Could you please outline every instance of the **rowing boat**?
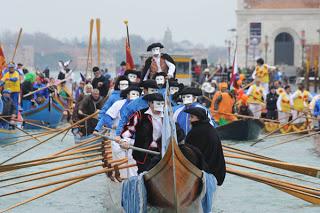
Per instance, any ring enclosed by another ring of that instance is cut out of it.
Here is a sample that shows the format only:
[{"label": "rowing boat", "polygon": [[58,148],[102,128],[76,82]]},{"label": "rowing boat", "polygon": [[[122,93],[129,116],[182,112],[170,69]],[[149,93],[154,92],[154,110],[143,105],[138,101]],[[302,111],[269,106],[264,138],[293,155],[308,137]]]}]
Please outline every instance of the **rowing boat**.
[{"label": "rowing boat", "polygon": [[[63,106],[58,99],[59,98],[51,97],[53,98],[49,98],[42,104],[33,109],[30,109],[21,113],[23,119],[28,120],[38,121],[36,124],[52,128],[56,128],[63,116],[64,107]],[[29,129],[35,129],[39,128],[38,126],[34,126],[30,124],[24,124],[24,128]]]},{"label": "rowing boat", "polygon": [[243,141],[254,140],[258,138],[261,132],[264,127],[264,123],[259,120],[251,119],[241,119],[243,120],[238,120],[222,126],[217,127],[216,129],[219,135],[222,140],[230,140]]},{"label": "rowing boat", "polygon": [[[168,209],[173,209],[177,206],[180,210],[188,207],[199,197],[202,190],[202,171],[200,170],[184,157],[184,156],[175,142],[170,142],[167,152],[158,164],[144,175],[145,185],[147,190],[148,198],[148,205],[154,207]],[[176,188],[176,203],[175,205],[174,198],[174,188]],[[174,183],[173,173],[176,177],[176,182]],[[175,170],[173,165],[173,164],[175,164]]]}]

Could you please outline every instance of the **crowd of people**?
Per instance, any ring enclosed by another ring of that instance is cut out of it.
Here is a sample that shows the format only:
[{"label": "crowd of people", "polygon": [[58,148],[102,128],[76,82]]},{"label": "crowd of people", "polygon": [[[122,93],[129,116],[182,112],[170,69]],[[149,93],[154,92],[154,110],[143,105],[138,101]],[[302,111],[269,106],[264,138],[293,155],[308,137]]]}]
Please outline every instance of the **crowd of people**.
[{"label": "crowd of people", "polygon": [[[219,185],[223,183],[225,172],[225,165],[221,143],[215,127],[229,123],[238,119],[238,115],[258,118],[263,117],[285,124],[290,118],[295,123],[303,123],[310,113],[316,117],[320,117],[320,96],[312,96],[300,83],[293,94],[290,85],[277,80],[271,82],[269,77],[277,68],[268,65],[260,58],[252,75],[252,81],[245,85],[246,76],[240,73],[232,73],[226,78],[215,78],[215,72],[211,72],[209,68],[203,68],[198,86],[183,85],[176,77],[175,63],[171,56],[162,52],[163,45],[159,43],[153,43],[146,49],[152,53],[141,70],[126,69],[126,62],[122,63],[115,79],[98,67],[93,67],[92,72],[94,76],[92,80],[83,76],[76,88],[72,81],[74,73],[68,67],[68,63],[61,63],[62,68],[57,79],[40,72],[32,73],[23,68],[22,64],[17,65],[10,63],[2,73],[2,77],[0,82],[3,87],[0,108],[2,115],[9,117],[8,121],[15,121],[19,111],[32,109],[42,104],[53,96],[57,96],[64,100],[72,118],[70,122],[75,122],[85,118],[95,113],[98,116],[88,119],[72,131],[75,137],[80,139],[99,132],[112,132],[117,142],[112,142],[113,156],[119,158],[129,155],[129,159],[137,164],[137,168],[130,169],[129,175],[133,176],[148,170],[154,163],[152,156],[138,151],[127,150],[130,145],[162,152],[162,131],[164,116],[164,107],[167,94],[173,110],[172,118],[176,125],[176,132],[180,146],[186,146],[197,152],[201,153],[205,164],[200,167],[215,176]],[[1,122],[2,128],[6,126],[6,122]],[[217,153],[213,155],[209,153]]]}]

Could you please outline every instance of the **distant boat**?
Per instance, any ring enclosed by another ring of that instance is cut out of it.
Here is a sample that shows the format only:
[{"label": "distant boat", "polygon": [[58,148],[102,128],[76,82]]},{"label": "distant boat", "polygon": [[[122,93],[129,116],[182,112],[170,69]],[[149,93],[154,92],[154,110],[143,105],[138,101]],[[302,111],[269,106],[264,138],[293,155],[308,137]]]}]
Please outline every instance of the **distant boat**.
[{"label": "distant boat", "polygon": [[[60,122],[63,116],[63,113],[64,109],[62,101],[57,97],[51,97],[53,98],[49,98],[42,104],[33,109],[28,110],[21,113],[22,116],[24,120],[28,120],[31,121],[36,124],[52,128],[56,128]],[[29,129],[38,129],[41,127],[34,126],[28,123],[29,124],[24,124],[24,128]]]},{"label": "distant boat", "polygon": [[253,119],[245,119],[241,120],[237,120],[225,125],[217,127],[216,129],[218,133],[220,138],[223,140],[232,140],[241,141],[254,140],[258,138],[264,127],[264,123],[259,120]]}]

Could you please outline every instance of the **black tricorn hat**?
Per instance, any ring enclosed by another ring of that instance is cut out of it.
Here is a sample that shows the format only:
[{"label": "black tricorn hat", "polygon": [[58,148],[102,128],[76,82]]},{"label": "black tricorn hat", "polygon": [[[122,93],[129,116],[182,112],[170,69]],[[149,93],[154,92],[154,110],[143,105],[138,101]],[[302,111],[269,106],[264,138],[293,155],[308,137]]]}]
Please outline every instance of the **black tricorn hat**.
[{"label": "black tricorn hat", "polygon": [[147,51],[151,51],[153,48],[157,47],[164,48],[164,46],[160,43],[152,43],[152,44],[148,46]]},{"label": "black tricorn hat", "polygon": [[164,72],[157,72],[155,76],[155,77],[159,76],[163,76],[166,77],[168,75]]},{"label": "black tricorn hat", "polygon": [[202,96],[202,90],[198,88],[190,87],[185,87],[185,89],[184,87],[180,93],[180,95],[184,95],[191,94],[195,96]]},{"label": "black tricorn hat", "polygon": [[125,66],[126,64],[125,60],[124,62],[123,60],[120,64],[120,66]]},{"label": "black tricorn hat", "polygon": [[176,80],[178,79],[169,79],[169,87],[179,87],[180,91],[181,90],[184,88],[184,84],[182,83],[180,83]]},{"label": "black tricorn hat", "polygon": [[96,72],[100,70],[100,68],[96,66],[94,67],[93,68],[93,72]]},{"label": "black tricorn hat", "polygon": [[116,79],[114,88],[115,90],[119,90],[120,88],[119,87],[120,81],[128,81],[130,86],[130,82],[128,78],[126,77],[128,76],[123,75],[121,76],[120,76]]},{"label": "black tricorn hat", "polygon": [[142,81],[140,84],[141,87],[146,88],[153,88],[158,89],[158,86],[155,80],[151,79],[147,79],[149,80]]},{"label": "black tricorn hat", "polygon": [[124,75],[128,76],[128,74],[133,74],[137,75],[138,78],[142,77],[141,76],[141,72],[136,70],[126,70],[124,74]]},{"label": "black tricorn hat", "polygon": [[159,93],[152,93],[154,94],[149,94],[144,96],[143,99],[149,102],[152,101],[164,101],[164,100],[163,96]]},{"label": "black tricorn hat", "polygon": [[205,109],[198,107],[194,107],[184,110],[184,112],[197,116],[199,119],[200,120],[207,120],[208,118],[207,111]]},{"label": "black tricorn hat", "polygon": [[127,98],[127,94],[128,95],[130,91],[138,91],[140,94],[141,95],[142,90],[137,86],[139,85],[132,85],[130,86],[126,89],[122,91],[121,92],[120,96],[123,98]]}]

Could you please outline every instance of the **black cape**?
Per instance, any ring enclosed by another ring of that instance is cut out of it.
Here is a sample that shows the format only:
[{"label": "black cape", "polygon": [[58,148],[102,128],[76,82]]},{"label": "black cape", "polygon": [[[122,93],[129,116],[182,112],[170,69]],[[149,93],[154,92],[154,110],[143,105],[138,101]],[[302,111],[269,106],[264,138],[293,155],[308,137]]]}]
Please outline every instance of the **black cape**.
[{"label": "black cape", "polygon": [[226,173],[226,168],[225,161],[221,141],[216,130],[214,128],[207,119],[202,121],[192,122],[192,128],[189,132],[186,137],[185,143],[190,144],[196,147],[200,150],[207,165],[207,169],[204,170],[207,172],[212,174],[216,177],[219,187],[223,183]]}]

